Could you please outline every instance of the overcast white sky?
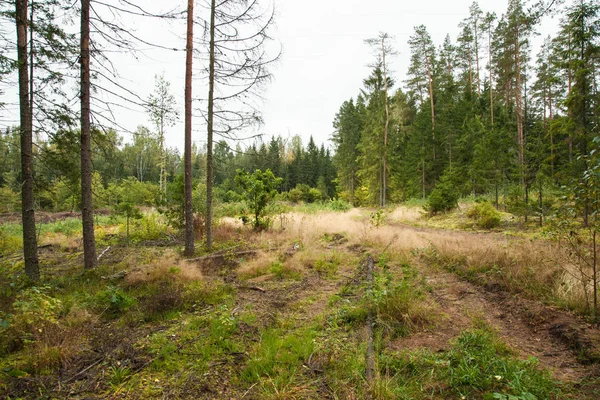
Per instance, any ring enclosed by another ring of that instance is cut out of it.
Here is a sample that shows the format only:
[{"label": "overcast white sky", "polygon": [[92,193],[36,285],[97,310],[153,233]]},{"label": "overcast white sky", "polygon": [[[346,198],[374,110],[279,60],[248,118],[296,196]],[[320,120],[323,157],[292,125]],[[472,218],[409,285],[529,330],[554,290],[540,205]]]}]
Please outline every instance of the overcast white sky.
[{"label": "overcast white sky", "polygon": [[[436,45],[440,45],[448,33],[454,41],[459,31],[458,25],[467,15],[472,0],[426,0],[416,1],[378,0],[275,0],[276,10],[276,26],[272,34],[283,46],[283,57],[273,69],[274,79],[265,92],[263,112],[265,124],[257,130],[268,140],[272,135],[301,135],[305,144],[311,134],[318,143],[327,141],[333,132],[332,121],[342,102],[357,94],[362,85],[362,81],[370,72],[369,64],[375,59],[371,50],[363,40],[373,37],[383,30],[394,37],[392,44],[399,53],[390,60],[393,77],[398,88],[405,78],[410,56],[407,40],[418,24],[426,25]],[[164,71],[166,79],[170,81],[183,117],[184,52],[147,49],[136,57],[117,55],[114,60],[125,85],[135,90],[145,99],[152,91],[154,86],[154,75]],[[152,20],[125,17],[124,22],[135,26],[137,35],[144,37],[147,41],[182,49],[185,26],[181,24],[169,24]],[[133,131],[137,125],[152,125],[143,110],[116,112],[120,125]],[[183,148],[183,122],[167,130],[167,145]],[[507,1],[482,0],[478,3],[484,12],[492,11],[500,15],[506,10]],[[194,129],[194,141],[200,145],[204,144],[205,130],[201,118],[196,117]],[[164,8],[166,4],[172,7],[174,2],[161,0],[148,0],[144,5],[156,9]],[[547,20],[539,30],[546,36],[554,33],[555,20]],[[194,97],[205,97],[206,88],[201,80],[195,80]],[[199,61],[195,61],[196,72],[204,67]],[[130,136],[125,132],[121,132],[127,140]],[[18,120],[16,113],[10,119]],[[534,46],[534,56],[538,49]]]}]

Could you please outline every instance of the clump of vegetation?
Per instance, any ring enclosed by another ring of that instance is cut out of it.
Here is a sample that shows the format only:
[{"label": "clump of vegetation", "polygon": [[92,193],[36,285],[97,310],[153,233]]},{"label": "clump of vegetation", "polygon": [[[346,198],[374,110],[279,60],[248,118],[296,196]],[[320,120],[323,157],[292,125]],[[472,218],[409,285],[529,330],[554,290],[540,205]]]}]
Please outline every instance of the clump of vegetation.
[{"label": "clump of vegetation", "polygon": [[96,310],[110,317],[116,317],[123,313],[136,304],[136,300],[122,289],[115,286],[108,286],[106,289],[96,294],[94,301],[94,306]]},{"label": "clump of vegetation", "polygon": [[246,215],[241,216],[244,223],[249,223],[257,230],[267,229],[270,225],[271,221],[266,214],[267,206],[272,203],[277,193],[277,187],[281,185],[282,179],[274,176],[269,168],[265,171],[257,170],[250,174],[238,168],[234,182],[243,190],[243,198],[247,204],[252,217],[252,220]]},{"label": "clump of vegetation", "polygon": [[50,327],[58,324],[58,316],[62,309],[62,302],[58,299],[49,295],[50,287],[45,286],[41,287],[32,287],[24,290],[18,293],[12,305],[10,314],[0,314],[0,349],[0,353],[22,347],[24,345],[35,342],[44,331]]},{"label": "clump of vegetation", "polygon": [[459,195],[453,177],[453,173],[450,169],[450,171],[441,176],[440,180],[430,194],[427,203],[423,208],[431,215],[447,212],[455,208],[458,203]]},{"label": "clump of vegetation", "polygon": [[0,255],[3,255],[13,253],[19,251],[23,246],[21,237],[12,234],[8,232],[2,227],[0,227]]},{"label": "clump of vegetation", "polygon": [[373,310],[378,324],[389,336],[404,336],[417,329],[423,328],[431,324],[437,317],[437,311],[433,305],[428,302],[422,289],[414,281],[415,276],[409,266],[405,264],[403,278],[398,281],[394,281],[385,266],[382,272],[375,274],[373,285],[367,294],[368,307]]},{"label": "clump of vegetation", "polygon": [[339,266],[342,260],[340,255],[336,252],[332,252],[331,254],[324,254],[319,257],[314,263],[314,268],[320,275],[331,279],[335,277]]},{"label": "clump of vegetation", "polygon": [[539,370],[537,359],[520,360],[486,327],[463,332],[454,342],[450,350],[442,353],[435,353],[428,350],[422,350],[401,354],[383,354],[379,364],[381,372],[395,377],[400,384],[391,390],[397,394],[402,393],[404,399],[420,394],[424,386],[430,388],[430,395],[445,398],[451,396],[458,396],[458,398],[515,399],[521,400],[554,398],[560,394],[557,384],[547,371]]},{"label": "clump of vegetation", "polygon": [[496,227],[500,224],[501,218],[500,214],[490,203],[486,202],[478,202],[470,208],[466,215],[473,220],[478,227],[485,229],[491,229]]}]

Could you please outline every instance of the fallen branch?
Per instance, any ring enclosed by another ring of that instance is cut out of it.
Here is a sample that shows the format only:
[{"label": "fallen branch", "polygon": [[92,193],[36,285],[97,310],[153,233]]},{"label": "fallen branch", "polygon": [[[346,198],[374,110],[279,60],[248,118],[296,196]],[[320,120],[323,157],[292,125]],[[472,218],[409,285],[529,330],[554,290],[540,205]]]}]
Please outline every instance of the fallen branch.
[{"label": "fallen branch", "polygon": [[108,246],[105,250],[104,249],[100,255],[99,255],[97,259],[98,261],[103,257],[106,252],[110,250],[111,246]]},{"label": "fallen branch", "polygon": [[244,289],[253,290],[258,291],[264,293],[266,292],[266,290],[260,287],[256,286],[240,286],[237,288]]},{"label": "fallen branch", "polygon": [[101,362],[105,359],[105,356],[103,356],[101,357],[90,365],[85,368],[70,378],[63,382],[63,384],[66,384],[70,382],[79,376],[83,374]]}]

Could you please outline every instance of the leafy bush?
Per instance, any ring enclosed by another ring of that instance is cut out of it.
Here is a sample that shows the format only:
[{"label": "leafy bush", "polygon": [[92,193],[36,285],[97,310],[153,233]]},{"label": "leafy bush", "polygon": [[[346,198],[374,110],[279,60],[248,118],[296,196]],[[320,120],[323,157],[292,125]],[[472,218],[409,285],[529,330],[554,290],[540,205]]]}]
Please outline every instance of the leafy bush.
[{"label": "leafy bush", "polygon": [[500,214],[490,203],[486,202],[481,202],[475,204],[467,213],[468,217],[473,219],[478,227],[485,229],[491,229],[498,226],[500,224],[501,218]]},{"label": "leafy bush", "polygon": [[140,215],[140,218],[131,221],[131,230],[130,239],[135,243],[142,242],[148,240],[156,240],[164,237],[169,233],[169,228],[167,224],[161,216],[155,212],[151,212]]}]

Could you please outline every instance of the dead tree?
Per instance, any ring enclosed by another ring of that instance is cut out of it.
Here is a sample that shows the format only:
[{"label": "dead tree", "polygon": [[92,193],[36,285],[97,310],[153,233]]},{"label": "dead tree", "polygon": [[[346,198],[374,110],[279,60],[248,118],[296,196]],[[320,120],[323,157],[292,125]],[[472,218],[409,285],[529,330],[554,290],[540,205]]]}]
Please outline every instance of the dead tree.
[{"label": "dead tree", "polygon": [[381,32],[377,38],[367,39],[365,42],[374,48],[374,49],[377,54],[377,66],[380,66],[382,70],[383,76],[385,103],[385,116],[384,139],[383,147],[381,156],[382,160],[381,180],[380,201],[380,207],[386,207],[387,191],[388,168],[387,166],[388,156],[387,154],[390,118],[389,101],[388,91],[389,87],[388,76],[388,58],[396,53],[389,42],[392,38],[386,33]]},{"label": "dead tree", "polygon": [[266,48],[266,44],[271,39],[268,32],[274,21],[274,7],[264,7],[259,0],[223,0],[219,2],[211,0],[206,5],[210,12],[210,20],[204,36],[209,55],[207,108],[205,114],[207,125],[207,179],[206,244],[208,249],[212,249],[212,214],[213,170],[213,146],[214,134],[226,139],[239,139],[238,132],[262,121],[256,102],[265,83],[271,80],[271,75],[267,68],[279,58],[279,53],[271,57]]},{"label": "dead tree", "polygon": [[184,156],[185,214],[185,245],[184,256],[192,256],[194,253],[194,231],[193,216],[192,193],[192,90],[192,76],[193,54],[193,33],[194,17],[193,13],[194,0],[188,0],[187,19],[186,58],[185,87],[185,143]]}]

